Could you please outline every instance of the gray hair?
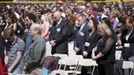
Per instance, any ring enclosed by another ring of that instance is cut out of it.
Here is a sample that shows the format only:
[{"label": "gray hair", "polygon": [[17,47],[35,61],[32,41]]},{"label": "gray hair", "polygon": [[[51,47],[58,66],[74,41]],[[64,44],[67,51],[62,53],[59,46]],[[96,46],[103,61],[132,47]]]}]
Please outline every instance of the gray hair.
[{"label": "gray hair", "polygon": [[35,23],[30,26],[33,27],[35,32],[37,32],[37,34],[41,34],[41,31],[40,24]]}]

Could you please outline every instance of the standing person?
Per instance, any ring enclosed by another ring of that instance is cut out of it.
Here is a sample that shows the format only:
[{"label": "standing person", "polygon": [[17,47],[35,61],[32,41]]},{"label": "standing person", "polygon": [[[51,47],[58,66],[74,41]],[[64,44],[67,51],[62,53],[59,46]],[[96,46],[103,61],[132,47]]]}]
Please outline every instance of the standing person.
[{"label": "standing person", "polygon": [[78,18],[77,22],[80,27],[76,32],[76,34],[74,44],[74,49],[77,55],[82,55],[82,50],[84,47],[85,42],[84,37],[84,36],[89,30],[89,28],[86,16],[82,14],[81,13],[78,17]]},{"label": "standing person", "polygon": [[9,60],[5,62],[7,62],[8,72],[9,72],[13,73],[18,66],[18,64],[20,61],[22,57],[24,50],[25,44],[24,40],[23,40],[15,35],[15,31],[11,28],[8,28],[4,30],[4,38],[7,40],[6,47],[8,59]]},{"label": "standing person", "polygon": [[122,56],[124,60],[127,60],[131,57],[133,57],[134,59],[133,55],[134,57],[134,50],[133,52],[134,46],[134,18],[132,17],[128,17],[126,20],[126,30],[123,30],[122,36],[121,41],[122,39],[123,49]]},{"label": "standing person", "polygon": [[31,44],[24,54],[23,58],[21,60],[21,62],[20,62],[18,67],[15,71],[15,73],[20,73],[20,74],[24,72],[27,73],[32,73],[32,71],[38,68],[41,68],[42,66],[42,61],[46,51],[46,43],[42,36],[41,37],[41,32],[40,25],[38,24],[33,23],[30,28],[30,34],[32,38],[32,43]]},{"label": "standing person", "polygon": [[50,52],[53,54],[57,53],[64,54],[68,54],[68,42],[67,41],[69,37],[70,32],[69,29],[68,23],[62,16],[62,12],[58,11],[55,11],[53,15],[54,22],[53,23],[51,28],[50,29],[50,33],[49,37],[50,43],[52,47],[52,51]]},{"label": "standing person", "polygon": [[24,17],[25,23],[24,22],[25,26],[25,32],[24,30],[26,37],[26,44],[25,48],[28,49],[32,41],[32,37],[31,37],[29,32],[30,28],[31,25],[35,23],[36,23],[36,16],[32,13],[27,13],[25,19]]},{"label": "standing person", "polygon": [[26,60],[27,62],[26,63],[28,64],[24,65],[26,70],[25,71],[29,73],[30,73],[34,70],[38,68],[41,68],[42,64],[42,60],[45,54],[46,50],[46,43],[44,39],[43,38],[42,36],[41,38],[41,32],[40,25],[38,24],[32,24],[30,28],[30,34],[32,38],[32,42],[27,51],[26,50],[27,55],[23,57],[28,58]]},{"label": "standing person", "polygon": [[99,23],[97,19],[93,17],[89,20],[90,25],[89,23],[88,26],[89,24],[89,29],[90,31],[86,34],[88,35],[84,35],[85,41],[83,52],[83,56],[86,58],[91,58],[92,50],[96,45],[100,37],[97,31],[97,27]]},{"label": "standing person", "polygon": [[134,62],[134,18],[132,16],[130,17],[131,16],[127,17],[126,22],[126,26],[125,24],[126,28],[127,29],[123,29],[122,32],[121,40],[123,47],[122,53],[122,57],[123,59],[122,60],[117,62],[115,66],[115,75],[127,75],[130,73],[126,70],[123,71],[122,66],[124,60],[129,61],[130,61]]},{"label": "standing person", "polygon": [[99,40],[96,47],[93,49],[92,54],[92,59],[97,61],[98,65],[98,69],[99,75],[114,75],[114,69],[115,55],[115,50],[116,38],[115,40],[113,36],[112,38],[112,33],[109,27],[104,23],[103,23],[99,25],[98,26],[98,32],[102,37],[103,38]]},{"label": "standing person", "polygon": [[41,35],[44,39],[48,40],[49,36],[48,38],[49,34],[49,31],[50,27],[49,18],[48,20],[49,17],[45,15],[43,15],[41,16],[41,20],[43,23],[41,25]]},{"label": "standing person", "polygon": [[[96,45],[98,41],[100,38],[100,37],[97,31],[97,26],[99,23],[97,19],[93,17],[89,20],[90,25],[89,23],[88,26],[89,24],[89,29],[92,31],[89,31],[85,36],[84,34],[85,42],[83,52],[83,57],[86,58],[91,58],[92,50]],[[89,68],[90,67],[82,67],[82,70],[81,75],[89,75],[87,73]]]}]

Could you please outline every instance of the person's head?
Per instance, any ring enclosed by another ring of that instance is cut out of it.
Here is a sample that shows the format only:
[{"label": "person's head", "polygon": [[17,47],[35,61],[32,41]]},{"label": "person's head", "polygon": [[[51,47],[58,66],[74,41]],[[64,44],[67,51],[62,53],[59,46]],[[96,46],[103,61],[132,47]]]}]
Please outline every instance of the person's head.
[{"label": "person's head", "polygon": [[78,17],[78,23],[80,26],[84,24],[87,20],[86,16],[84,14],[80,14]]},{"label": "person's head", "polygon": [[111,20],[110,22],[109,18],[103,18],[102,21],[102,23],[104,23],[108,25],[110,28],[111,26]]},{"label": "person's head", "polygon": [[41,29],[39,24],[35,23],[31,25],[30,30],[30,34],[32,37],[37,34],[41,34]]},{"label": "person's head", "polygon": [[69,9],[68,8],[66,12],[67,16],[69,16],[73,15],[73,10]]},{"label": "person's head", "polygon": [[90,25],[89,23],[89,28],[94,29],[96,30],[99,23],[97,19],[93,17],[92,18],[91,17],[89,21]]},{"label": "person's head", "polygon": [[3,36],[5,39],[6,40],[9,42],[13,43],[15,39],[15,35],[16,37],[15,32],[13,29],[14,28],[8,28],[4,30]]},{"label": "person's head", "polygon": [[132,17],[128,17],[126,20],[126,25],[127,29],[130,29],[134,27],[134,18]]},{"label": "person's head", "polygon": [[53,14],[53,18],[55,22],[59,22],[62,17],[62,12],[60,11],[55,11]]},{"label": "person's head", "polygon": [[112,33],[109,27],[107,27],[109,26],[104,23],[100,23],[102,24],[99,24],[97,28],[98,32],[101,36],[111,36],[112,34]]},{"label": "person's head", "polygon": [[25,19],[26,23],[29,25],[33,24],[31,23],[36,23],[36,16],[32,13],[27,13]]}]

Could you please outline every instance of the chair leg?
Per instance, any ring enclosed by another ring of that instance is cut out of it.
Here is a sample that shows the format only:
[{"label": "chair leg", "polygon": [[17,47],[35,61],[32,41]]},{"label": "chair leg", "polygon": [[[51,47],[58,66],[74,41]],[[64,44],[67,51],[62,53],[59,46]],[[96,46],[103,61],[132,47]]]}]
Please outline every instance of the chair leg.
[{"label": "chair leg", "polygon": [[133,69],[130,70],[130,75],[134,74],[133,73]]},{"label": "chair leg", "polygon": [[94,74],[95,66],[93,66],[93,69],[91,75],[93,75]]}]

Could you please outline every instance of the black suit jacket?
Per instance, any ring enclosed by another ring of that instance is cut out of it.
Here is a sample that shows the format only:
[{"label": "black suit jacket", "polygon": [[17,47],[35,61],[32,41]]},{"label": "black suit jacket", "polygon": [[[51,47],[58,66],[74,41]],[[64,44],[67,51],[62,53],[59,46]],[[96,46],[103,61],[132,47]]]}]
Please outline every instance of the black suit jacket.
[{"label": "black suit jacket", "polygon": [[50,53],[54,54],[57,53],[64,54],[68,54],[68,45],[67,40],[69,37],[70,32],[69,29],[68,22],[63,18],[59,25],[56,25],[56,23],[53,23],[52,27],[50,29],[50,33],[49,38],[50,36],[50,41],[53,40],[55,40],[56,46],[52,47],[52,52]]},{"label": "black suit jacket", "polygon": [[85,43],[85,41],[84,34],[85,36],[88,31],[89,31],[89,27],[87,23],[86,23],[82,29],[83,30],[79,31],[80,29],[76,31],[76,34],[74,43],[74,47],[76,47],[80,49],[80,53],[77,54],[81,54],[83,48]]},{"label": "black suit jacket", "polygon": [[85,38],[84,37],[85,33],[86,33],[89,31],[89,27],[87,23],[86,23],[82,29],[83,30],[79,31],[80,29],[76,31],[76,34],[74,46],[80,49],[81,51],[83,48],[83,46],[85,42]]},{"label": "black suit jacket", "polygon": [[89,34],[84,36],[85,40],[84,49],[82,50],[89,52],[87,53],[91,53],[93,48],[97,45],[97,43],[100,38],[100,36],[96,30],[94,31],[93,31],[92,35],[91,32],[86,33]]},{"label": "black suit jacket", "polygon": [[[126,34],[127,30],[124,31],[122,38],[122,43],[124,48],[123,49],[123,53],[122,51],[123,58],[127,60],[129,57],[134,56],[134,30],[133,28],[132,32],[129,37],[127,41],[126,38],[125,40],[127,33]],[[124,44],[127,43],[131,45],[129,47],[125,47]]]}]

